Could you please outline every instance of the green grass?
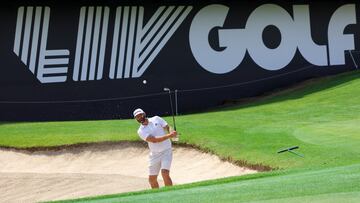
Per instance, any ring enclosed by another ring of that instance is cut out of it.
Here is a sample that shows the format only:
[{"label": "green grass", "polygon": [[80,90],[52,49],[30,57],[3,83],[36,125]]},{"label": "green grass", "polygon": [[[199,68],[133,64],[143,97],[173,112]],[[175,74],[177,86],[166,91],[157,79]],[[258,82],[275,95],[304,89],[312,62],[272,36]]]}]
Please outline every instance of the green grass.
[{"label": "green grass", "polygon": [[[360,72],[355,71],[335,76],[321,79],[264,99],[253,103],[217,109],[210,112],[179,116],[177,120],[178,129],[181,133],[181,142],[198,146],[204,150],[208,150],[224,158],[229,158],[249,166],[260,164],[276,168],[285,169],[285,173],[272,172],[242,177],[238,179],[228,179],[192,185],[142,193],[101,197],[95,201],[111,201],[118,197],[122,201],[140,201],[144,200],[153,201],[163,197],[172,201],[205,201],[214,200],[218,202],[227,201],[277,201],[334,201],[342,199],[350,201],[354,199],[359,200],[360,182],[359,176],[360,146]],[[133,120],[111,120],[107,121],[55,122],[17,123],[0,123],[0,145],[20,148],[46,146],[53,146],[106,141],[139,140],[136,131],[138,124]],[[276,154],[279,149],[296,145],[300,146],[299,153],[304,154],[304,159],[289,153]],[[166,118],[170,123],[172,119]]]},{"label": "green grass", "polygon": [[33,122],[11,123],[4,123],[0,124],[0,145],[4,146],[20,148],[41,147],[46,147],[66,145],[81,143],[89,143],[107,141],[132,140],[139,140],[135,134],[135,129],[137,128],[137,124],[131,120],[114,120],[112,121],[85,121],[63,122]]}]

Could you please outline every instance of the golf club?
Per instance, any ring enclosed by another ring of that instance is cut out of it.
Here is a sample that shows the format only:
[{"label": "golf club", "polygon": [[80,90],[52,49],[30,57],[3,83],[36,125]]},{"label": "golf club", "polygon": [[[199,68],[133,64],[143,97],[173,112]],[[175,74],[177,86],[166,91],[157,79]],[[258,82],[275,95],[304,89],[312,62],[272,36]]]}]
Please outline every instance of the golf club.
[{"label": "golf club", "polygon": [[[171,90],[169,88],[165,87],[163,90],[169,93],[169,99],[171,111],[172,116],[173,120],[174,131],[175,130],[176,132],[176,125],[174,112],[173,107],[171,94]],[[177,136],[174,140],[174,141],[178,141],[178,140]]]},{"label": "golf club", "polygon": [[278,151],[277,153],[289,152],[298,156],[303,157],[304,157],[304,155],[297,153],[292,150],[294,150],[299,148],[299,146],[294,146],[292,147],[286,148]]}]

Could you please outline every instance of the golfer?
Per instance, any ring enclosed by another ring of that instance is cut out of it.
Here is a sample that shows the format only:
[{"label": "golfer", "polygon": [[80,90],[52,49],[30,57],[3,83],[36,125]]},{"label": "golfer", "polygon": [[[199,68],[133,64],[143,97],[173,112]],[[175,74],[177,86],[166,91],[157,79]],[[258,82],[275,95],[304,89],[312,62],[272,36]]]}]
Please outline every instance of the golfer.
[{"label": "golfer", "polygon": [[165,120],[158,116],[147,118],[145,112],[141,109],[136,109],[133,113],[134,118],[141,124],[137,132],[141,139],[147,142],[150,150],[149,161],[149,182],[152,188],[160,188],[157,179],[158,175],[161,169],[161,174],[163,178],[165,186],[172,186],[172,181],[170,177],[170,170],[172,159],[172,145],[170,139],[177,136],[177,132],[172,130],[171,130],[169,126]]}]

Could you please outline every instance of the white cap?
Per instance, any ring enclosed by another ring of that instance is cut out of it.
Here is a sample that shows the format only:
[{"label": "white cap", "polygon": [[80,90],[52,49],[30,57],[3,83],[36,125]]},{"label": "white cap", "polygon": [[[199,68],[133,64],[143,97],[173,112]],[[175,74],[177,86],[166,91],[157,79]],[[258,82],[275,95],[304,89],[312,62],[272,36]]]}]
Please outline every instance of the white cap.
[{"label": "white cap", "polygon": [[142,109],[138,108],[139,109],[134,110],[133,115],[135,117],[138,115],[143,113],[144,115],[145,113]]}]

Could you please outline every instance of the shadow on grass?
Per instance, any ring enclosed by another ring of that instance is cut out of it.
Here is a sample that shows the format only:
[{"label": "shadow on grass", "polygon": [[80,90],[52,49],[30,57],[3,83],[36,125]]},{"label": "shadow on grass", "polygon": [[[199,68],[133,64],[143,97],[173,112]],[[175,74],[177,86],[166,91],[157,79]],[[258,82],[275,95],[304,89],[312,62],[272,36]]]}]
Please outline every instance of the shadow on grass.
[{"label": "shadow on grass", "polygon": [[298,84],[278,90],[273,91],[257,97],[248,98],[226,102],[225,104],[215,109],[208,111],[211,112],[228,111],[235,110],[243,108],[252,107],[284,101],[288,100],[292,100],[299,99],[310,94],[336,87],[354,80],[360,78],[360,71],[359,70],[348,72],[333,76],[329,76],[307,80]]},{"label": "shadow on grass", "polygon": [[0,126],[3,125],[16,123],[18,122],[8,122],[2,121],[4,122],[0,122]]},{"label": "shadow on grass", "polygon": [[0,127],[3,125],[15,124],[24,123],[28,123],[28,121],[1,121],[0,123]]}]

